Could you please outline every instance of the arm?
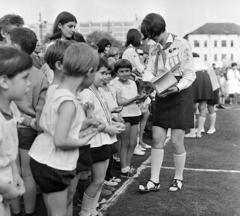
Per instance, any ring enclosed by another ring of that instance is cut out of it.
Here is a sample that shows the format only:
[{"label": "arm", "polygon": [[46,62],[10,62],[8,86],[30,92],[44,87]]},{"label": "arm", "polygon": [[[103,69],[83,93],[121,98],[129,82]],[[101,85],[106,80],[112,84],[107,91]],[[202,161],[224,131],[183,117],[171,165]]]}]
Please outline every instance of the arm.
[{"label": "arm", "polygon": [[15,161],[11,164],[13,176],[13,183],[15,187],[17,187],[21,195],[25,192],[24,182],[23,181],[19,174],[17,166]]},{"label": "arm", "polygon": [[177,85],[176,85],[179,91],[180,91],[187,88],[192,84],[196,77],[193,61],[192,52],[191,48],[188,42],[184,39],[180,47],[179,54],[180,52],[181,61],[183,69],[183,76],[182,78]]},{"label": "arm", "polygon": [[56,126],[55,133],[53,139],[56,146],[62,149],[71,149],[83,146],[88,144],[87,143],[98,133],[96,131],[95,133],[85,136],[84,138],[78,139],[74,139],[70,137],[69,138],[69,133],[71,126],[72,123],[74,119],[76,110],[75,104],[71,101],[64,101],[59,107],[58,111],[59,117]]},{"label": "arm", "polygon": [[126,106],[133,103],[135,101],[139,99],[139,96],[135,96],[134,98],[128,99],[122,99],[121,94],[121,93],[117,91],[116,94],[117,102],[119,106]]},{"label": "arm", "polygon": [[136,69],[139,73],[143,73],[145,69],[145,67],[140,61],[140,59],[138,55],[134,49],[132,48],[130,48],[125,51],[126,53],[125,52],[126,56],[126,59],[130,61],[131,63]]}]

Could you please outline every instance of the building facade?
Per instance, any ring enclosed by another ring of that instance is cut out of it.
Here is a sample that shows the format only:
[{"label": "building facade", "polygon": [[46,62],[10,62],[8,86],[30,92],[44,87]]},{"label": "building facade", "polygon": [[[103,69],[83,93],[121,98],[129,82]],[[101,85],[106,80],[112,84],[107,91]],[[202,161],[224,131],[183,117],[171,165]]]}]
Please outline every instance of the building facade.
[{"label": "building facade", "polygon": [[232,62],[240,63],[240,26],[232,23],[208,23],[190,33],[185,36],[185,37],[189,42],[192,48],[192,51],[198,53],[203,60],[209,62],[210,64],[215,63],[220,67],[221,67]]}]

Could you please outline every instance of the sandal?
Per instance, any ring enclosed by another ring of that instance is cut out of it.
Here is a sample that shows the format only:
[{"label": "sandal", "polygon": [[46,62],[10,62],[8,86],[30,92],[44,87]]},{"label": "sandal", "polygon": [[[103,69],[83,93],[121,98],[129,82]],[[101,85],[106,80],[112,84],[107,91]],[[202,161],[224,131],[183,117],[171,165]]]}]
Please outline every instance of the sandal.
[{"label": "sandal", "polygon": [[[160,183],[156,183],[151,180],[149,180],[145,186],[143,185],[139,185],[139,190],[142,192],[158,191],[160,190]],[[148,186],[148,182],[150,182],[155,186],[148,188],[147,184]]]},{"label": "sandal", "polygon": [[172,184],[170,185],[169,190],[170,191],[174,192],[180,190],[181,190],[181,189],[183,185],[183,180],[175,179],[174,179]]}]

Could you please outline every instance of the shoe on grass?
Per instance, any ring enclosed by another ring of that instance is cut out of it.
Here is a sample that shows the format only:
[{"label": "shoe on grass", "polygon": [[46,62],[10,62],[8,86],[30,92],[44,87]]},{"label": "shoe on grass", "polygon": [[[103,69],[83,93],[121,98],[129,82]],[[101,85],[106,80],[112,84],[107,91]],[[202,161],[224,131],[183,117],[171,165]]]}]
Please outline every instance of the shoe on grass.
[{"label": "shoe on grass", "polygon": [[101,196],[108,196],[112,194],[112,192],[104,188],[102,188],[101,192]]},{"label": "shoe on grass", "polygon": [[107,180],[105,180],[104,183],[105,184],[109,186],[117,186],[118,184],[118,182],[114,181],[111,179]]},{"label": "shoe on grass", "polygon": [[139,185],[139,191],[142,192],[158,191],[160,190],[160,183],[156,183],[151,180],[150,180],[144,185]]},{"label": "shoe on grass", "polygon": [[178,179],[174,179],[172,184],[170,185],[169,190],[170,191],[174,192],[182,189],[183,183],[183,181]]},{"label": "shoe on grass", "polygon": [[134,150],[134,155],[136,155],[141,156],[145,154],[145,152],[140,150],[137,146],[136,146]]},{"label": "shoe on grass", "polygon": [[145,143],[142,143],[138,145],[140,145],[140,146],[146,149],[149,149],[153,147]]},{"label": "shoe on grass", "polygon": [[138,174],[130,172],[131,171],[129,171],[125,173],[121,172],[120,176],[124,178],[131,179],[133,179],[138,178]]}]

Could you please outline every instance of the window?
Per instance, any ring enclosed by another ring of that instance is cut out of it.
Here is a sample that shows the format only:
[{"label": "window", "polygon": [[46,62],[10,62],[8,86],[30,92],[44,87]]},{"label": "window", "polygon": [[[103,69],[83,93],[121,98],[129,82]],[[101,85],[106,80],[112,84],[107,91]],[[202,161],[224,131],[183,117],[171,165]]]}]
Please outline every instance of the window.
[{"label": "window", "polygon": [[114,23],[114,26],[118,27],[122,27],[122,23],[120,22],[116,22],[118,23]]},{"label": "window", "polygon": [[100,23],[92,23],[91,26],[94,27],[100,27]]},{"label": "window", "polygon": [[125,22],[124,25],[125,26],[132,26],[133,24],[129,22]]},{"label": "window", "polygon": [[114,28],[114,32],[122,32],[122,28]]},{"label": "window", "polygon": [[226,40],[222,40],[222,44],[221,42],[222,46],[222,47],[226,47],[227,45],[227,41]]},{"label": "window", "polygon": [[204,61],[207,61],[207,54],[204,54]]},{"label": "window", "polygon": [[214,43],[214,47],[217,47],[217,41],[215,39]]},{"label": "window", "polygon": [[222,54],[222,60],[225,59],[226,59],[226,54]]},{"label": "window", "polygon": [[234,41],[232,39],[230,43],[232,48],[233,46],[234,48]]},{"label": "window", "polygon": [[214,61],[217,61],[217,54],[214,54]]},{"label": "window", "polygon": [[195,40],[194,43],[194,47],[199,47],[200,45],[198,40]]},{"label": "window", "polygon": [[234,54],[231,54],[231,61],[234,61]]},{"label": "window", "polygon": [[80,27],[89,27],[89,23],[80,23]]},{"label": "window", "polygon": [[204,41],[204,47],[207,47],[207,41]]}]

